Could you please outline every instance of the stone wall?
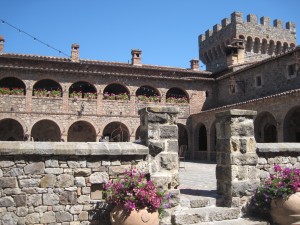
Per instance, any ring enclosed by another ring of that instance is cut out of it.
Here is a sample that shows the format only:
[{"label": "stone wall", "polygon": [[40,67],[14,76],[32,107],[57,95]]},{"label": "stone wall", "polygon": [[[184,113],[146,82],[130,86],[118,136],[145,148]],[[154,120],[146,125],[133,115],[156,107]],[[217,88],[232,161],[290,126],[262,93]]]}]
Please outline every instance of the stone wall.
[{"label": "stone wall", "polygon": [[147,158],[148,148],[144,146],[132,143],[54,143],[46,142],[42,143],[26,142],[1,142],[0,149],[0,225],[31,224],[58,224],[65,225],[108,224],[108,219],[102,196],[103,185],[109,180],[123,174],[126,170],[130,169],[132,164],[136,164],[137,168],[146,173],[149,173]]},{"label": "stone wall", "polygon": [[[0,225],[46,224],[71,225],[109,225],[109,207],[103,199],[102,193],[104,184],[122,175],[133,166],[143,173],[150,174],[150,178],[157,186],[175,195],[179,196],[178,151],[178,136],[177,119],[178,109],[171,107],[149,107],[140,111],[141,117],[141,139],[143,144],[124,142],[115,143],[105,142],[96,143],[90,142],[83,143],[79,142],[8,142],[4,141],[0,142]],[[170,215],[163,219],[170,224]]]},{"label": "stone wall", "polygon": [[275,164],[279,165],[283,168],[287,167],[290,168],[295,168],[300,169],[300,143],[257,143],[256,148],[257,146],[258,162],[257,167],[259,170],[259,176],[261,180],[269,178],[270,173],[274,172],[273,168]]}]

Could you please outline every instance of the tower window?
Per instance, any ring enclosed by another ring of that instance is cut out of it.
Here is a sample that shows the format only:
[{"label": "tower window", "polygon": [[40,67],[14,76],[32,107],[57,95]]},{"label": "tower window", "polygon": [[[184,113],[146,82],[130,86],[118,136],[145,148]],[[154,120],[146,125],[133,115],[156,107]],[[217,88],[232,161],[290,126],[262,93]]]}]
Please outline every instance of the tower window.
[{"label": "tower window", "polygon": [[262,80],[261,76],[256,76],[256,87],[261,87],[262,85]]},{"label": "tower window", "polygon": [[291,64],[287,66],[287,72],[286,72],[288,80],[290,78],[292,78],[296,77],[297,71],[297,65],[295,64]]}]

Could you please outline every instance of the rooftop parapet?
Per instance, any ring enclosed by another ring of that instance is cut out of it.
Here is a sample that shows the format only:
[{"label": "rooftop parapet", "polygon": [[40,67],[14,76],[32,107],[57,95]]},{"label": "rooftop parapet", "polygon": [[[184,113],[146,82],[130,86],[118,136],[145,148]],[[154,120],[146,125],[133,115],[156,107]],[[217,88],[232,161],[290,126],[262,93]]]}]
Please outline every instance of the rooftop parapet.
[{"label": "rooftop parapet", "polygon": [[[270,23],[270,18],[265,16],[261,17],[258,24],[258,19],[257,15],[252,14],[248,14],[245,22],[243,19],[243,13],[239,12],[232,12],[230,20],[229,18],[225,18],[221,21],[221,25],[217,24],[213,25],[213,30],[207,30],[205,33],[205,37],[204,35],[200,35],[199,37],[199,41],[202,42],[218,33],[218,32],[222,32],[222,30],[229,26],[233,26],[237,24],[246,24],[244,25],[250,24],[255,25],[260,25],[263,27],[268,28],[272,27],[280,29],[283,29],[283,21],[279,19],[275,19],[273,22],[273,27]],[[296,31],[296,24],[293,22],[287,22],[285,25],[285,29],[295,33]]]}]

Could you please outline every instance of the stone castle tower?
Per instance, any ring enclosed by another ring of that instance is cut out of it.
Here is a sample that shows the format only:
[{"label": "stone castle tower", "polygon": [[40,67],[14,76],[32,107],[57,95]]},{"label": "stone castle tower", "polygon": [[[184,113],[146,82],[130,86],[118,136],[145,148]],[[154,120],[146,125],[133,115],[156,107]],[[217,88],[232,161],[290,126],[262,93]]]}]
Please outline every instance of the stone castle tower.
[{"label": "stone castle tower", "polygon": [[258,19],[256,15],[251,14],[247,15],[247,21],[243,21],[243,14],[240,12],[233,12],[231,15],[231,19],[226,18],[222,20],[221,25],[217,24],[213,27],[213,30],[208,30],[203,34],[199,36],[199,57],[204,64],[206,64],[206,68],[208,71],[215,72],[231,67],[230,66],[243,64],[256,61],[282,53],[296,46],[296,25],[292,22],[287,22],[283,28],[283,21],[276,19],[273,22],[273,26],[270,25],[270,18],[264,16],[260,18],[260,23],[258,23]]}]

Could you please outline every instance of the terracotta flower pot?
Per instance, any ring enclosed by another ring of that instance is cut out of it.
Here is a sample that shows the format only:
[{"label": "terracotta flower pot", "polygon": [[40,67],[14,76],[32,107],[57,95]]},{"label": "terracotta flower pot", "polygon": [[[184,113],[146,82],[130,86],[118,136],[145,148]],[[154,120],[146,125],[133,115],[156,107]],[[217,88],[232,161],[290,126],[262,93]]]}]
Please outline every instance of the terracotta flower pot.
[{"label": "terracotta flower pot", "polygon": [[290,196],[286,201],[283,199],[277,199],[272,201],[271,206],[271,211],[270,211],[272,218],[273,222],[275,222],[279,225],[290,225],[298,221],[299,221],[300,209],[300,192],[296,192],[296,193]]},{"label": "terracotta flower pot", "polygon": [[157,210],[154,212],[148,212],[148,210],[147,209],[143,209],[133,210],[130,212],[125,212],[121,206],[116,206],[112,211],[110,214],[110,221],[112,225],[159,225],[159,215]]}]

